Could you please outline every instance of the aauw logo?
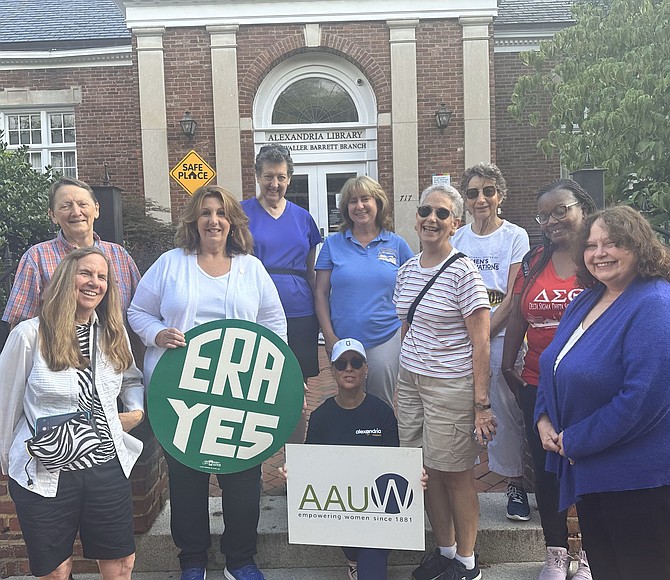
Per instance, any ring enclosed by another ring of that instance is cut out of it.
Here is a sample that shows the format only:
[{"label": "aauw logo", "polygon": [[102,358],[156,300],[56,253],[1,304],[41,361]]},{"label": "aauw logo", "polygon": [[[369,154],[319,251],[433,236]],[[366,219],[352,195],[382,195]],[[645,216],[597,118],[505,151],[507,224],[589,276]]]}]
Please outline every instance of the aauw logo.
[{"label": "aauw logo", "polygon": [[413,492],[408,481],[400,475],[390,473],[379,476],[375,481],[371,491],[371,499],[375,506],[381,509],[388,514],[397,514],[409,508],[413,501]]},{"label": "aauw logo", "polygon": [[299,506],[299,510],[366,512],[368,508],[370,499],[378,511],[389,514],[397,514],[410,507],[413,501],[413,492],[408,481],[399,474],[387,473],[376,478],[373,485],[355,489],[351,486],[342,489],[333,484],[327,491],[323,490],[318,491],[313,485],[309,484],[305,487]]}]

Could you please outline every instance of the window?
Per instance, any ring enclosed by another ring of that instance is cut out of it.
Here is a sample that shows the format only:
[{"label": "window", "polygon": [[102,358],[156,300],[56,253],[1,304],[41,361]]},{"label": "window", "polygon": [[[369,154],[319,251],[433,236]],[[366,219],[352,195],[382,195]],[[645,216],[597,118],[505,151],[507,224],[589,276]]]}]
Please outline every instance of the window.
[{"label": "window", "polygon": [[42,171],[48,166],[52,167],[55,172],[72,177],[77,177],[76,148],[76,134],[75,117],[73,111],[43,111],[39,112],[12,112],[4,114],[4,123],[0,123],[0,127],[4,128],[4,137],[9,149],[27,146],[28,150],[27,156],[29,161],[35,170]]},{"label": "window", "polygon": [[278,97],[272,115],[272,124],[278,124],[354,123],[359,121],[356,105],[347,91],[340,85],[328,79],[313,77],[299,80],[287,87]]}]

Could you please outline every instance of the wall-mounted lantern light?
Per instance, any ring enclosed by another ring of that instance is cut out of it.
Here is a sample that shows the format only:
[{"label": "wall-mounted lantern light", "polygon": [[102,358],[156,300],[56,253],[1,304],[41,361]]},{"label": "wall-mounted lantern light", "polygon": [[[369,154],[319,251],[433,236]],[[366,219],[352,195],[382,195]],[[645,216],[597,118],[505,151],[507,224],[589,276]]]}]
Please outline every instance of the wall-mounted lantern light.
[{"label": "wall-mounted lantern light", "polygon": [[198,123],[194,120],[189,111],[185,111],[183,118],[179,121],[183,134],[191,141],[195,134]]},{"label": "wall-mounted lantern light", "polygon": [[439,130],[440,134],[443,134],[449,123],[453,112],[447,109],[444,103],[441,103],[438,109],[435,113],[436,125]]}]

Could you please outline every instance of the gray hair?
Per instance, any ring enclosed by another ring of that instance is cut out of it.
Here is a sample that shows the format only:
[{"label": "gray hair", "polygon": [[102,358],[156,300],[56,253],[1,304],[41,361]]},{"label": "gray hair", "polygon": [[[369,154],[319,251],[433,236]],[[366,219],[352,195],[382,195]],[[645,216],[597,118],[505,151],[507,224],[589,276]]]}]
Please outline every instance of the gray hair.
[{"label": "gray hair", "polygon": [[465,193],[468,188],[469,182],[473,177],[478,176],[483,180],[488,179],[493,180],[497,188],[503,199],[506,199],[507,189],[507,184],[500,170],[497,165],[490,163],[480,162],[465,170],[462,176],[461,189],[462,194],[465,195]]},{"label": "gray hair", "polygon": [[420,205],[424,204],[427,197],[433,193],[438,193],[443,195],[451,200],[453,209],[454,216],[459,219],[462,217],[464,209],[462,196],[455,188],[449,185],[432,185],[425,189],[420,196]]}]

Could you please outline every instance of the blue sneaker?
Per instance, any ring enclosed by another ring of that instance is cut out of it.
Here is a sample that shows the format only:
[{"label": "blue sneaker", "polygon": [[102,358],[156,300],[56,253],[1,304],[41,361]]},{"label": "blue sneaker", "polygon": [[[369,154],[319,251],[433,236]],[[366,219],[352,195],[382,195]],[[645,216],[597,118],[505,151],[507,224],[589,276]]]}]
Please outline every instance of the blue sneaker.
[{"label": "blue sneaker", "polygon": [[206,576],[206,568],[190,568],[185,570],[182,570],[181,575],[181,580],[205,580]]},{"label": "blue sneaker", "polygon": [[527,494],[524,488],[514,483],[510,482],[508,485],[507,493],[508,499],[506,517],[511,520],[524,521],[530,520],[530,509]]},{"label": "blue sneaker", "polygon": [[240,568],[230,570],[226,567],[224,570],[224,578],[231,580],[265,580],[264,576],[253,562]]}]

